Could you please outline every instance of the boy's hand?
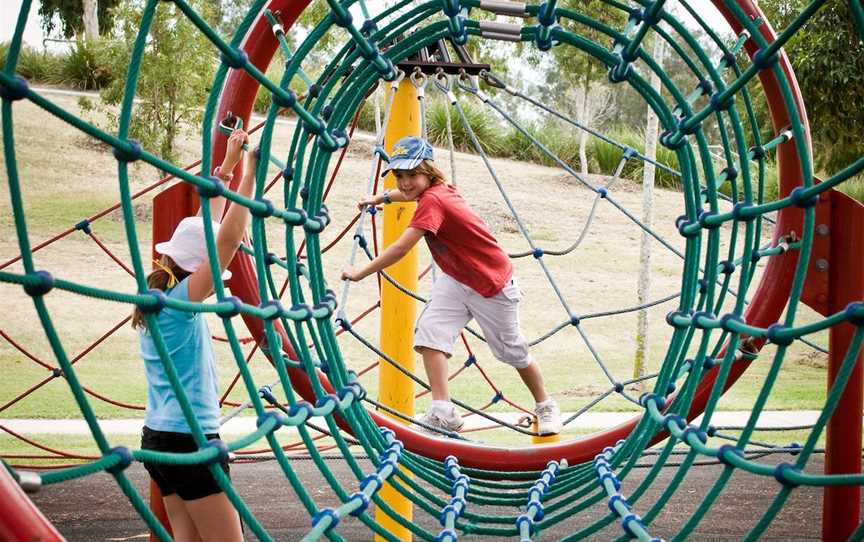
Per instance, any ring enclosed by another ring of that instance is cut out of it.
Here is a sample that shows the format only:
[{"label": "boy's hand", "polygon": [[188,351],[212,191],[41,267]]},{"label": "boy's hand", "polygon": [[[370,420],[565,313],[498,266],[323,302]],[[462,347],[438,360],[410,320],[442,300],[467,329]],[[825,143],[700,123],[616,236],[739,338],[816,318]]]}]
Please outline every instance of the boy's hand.
[{"label": "boy's hand", "polygon": [[358,209],[362,211],[369,206],[373,206],[377,205],[378,201],[377,200],[377,196],[373,195],[368,195],[359,199],[357,203]]},{"label": "boy's hand", "polygon": [[248,140],[248,135],[245,131],[237,129],[239,130],[234,130],[228,139],[225,156],[221,168],[222,171],[228,173],[232,170],[241,159],[243,152],[243,146]]},{"label": "boy's hand", "polygon": [[353,267],[346,267],[342,272],[341,276],[341,280],[348,280],[354,282],[361,280],[366,275],[362,275],[359,270]]}]

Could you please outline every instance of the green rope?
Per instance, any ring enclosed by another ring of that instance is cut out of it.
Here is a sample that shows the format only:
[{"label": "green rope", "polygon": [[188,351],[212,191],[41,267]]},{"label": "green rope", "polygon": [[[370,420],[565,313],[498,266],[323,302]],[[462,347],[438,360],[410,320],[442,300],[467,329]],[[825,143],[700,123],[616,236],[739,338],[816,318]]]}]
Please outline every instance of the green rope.
[{"label": "green rope", "polygon": [[[266,1],[256,0],[230,41],[226,41],[184,0],[173,2],[223,56],[205,106],[202,128],[202,176],[191,174],[143,149],[128,138],[132,105],[149,28],[158,7],[157,0],[148,0],[130,61],[116,135],[108,133],[78,118],[27,87],[15,74],[30,0],[24,0],[1,78],[4,151],[10,197],[23,273],[0,272],[1,282],[20,285],[31,295],[47,339],[100,452],[99,460],[41,475],[45,486],[107,470],[159,540],[170,539],[122,471],[134,460],[187,466],[206,464],[251,531],[261,540],[273,539],[246,506],[218,464],[224,452],[209,444],[195,419],[164,342],[154,311],[164,307],[186,312],[210,312],[221,316],[233,358],[259,423],[257,429],[225,445],[234,452],[265,439],[290,484],[313,521],[305,540],[341,540],[336,523],[355,515],[368,529],[388,540],[398,540],[364,510],[371,502],[421,540],[456,539],[460,534],[529,538],[606,501],[613,513],[596,514],[562,540],[577,540],[620,520],[626,536],[649,540],[650,524],[662,513],[699,457],[719,458],[727,467],[674,538],[681,541],[697,528],[737,468],[784,484],[746,538],[759,538],[797,486],[864,485],[862,475],[815,475],[803,471],[846,384],[862,344],[864,305],[855,305],[811,323],[795,324],[811,253],[815,213],[808,201],[864,171],[864,156],[814,186],[805,128],[793,98],[794,85],[774,60],[779,50],[821,8],[823,0],[812,1],[770,44],[737,3],[726,6],[744,30],[729,47],[686,2],[681,2],[723,55],[718,62],[660,2],[643,1],[637,10],[613,0],[604,1],[621,22],[619,30],[553,1],[525,6],[526,13],[539,22],[523,25],[520,39],[545,51],[555,42],[584,52],[608,67],[610,80],[629,84],[657,114],[665,133],[660,142],[676,151],[685,210],[677,229],[686,240],[682,260],[679,305],[667,319],[673,330],[653,391],[638,400],[645,412],[627,439],[600,454],[604,461],[536,472],[503,473],[439,462],[406,450],[387,432],[382,433],[361,404],[365,392],[345,363],[330,320],[336,311],[336,297],[325,282],[320,236],[331,220],[322,198],[333,153],[349,144],[345,129],[372,88],[382,80],[398,81],[395,65],[442,39],[477,40],[483,34],[471,11],[488,9],[477,0],[434,0],[416,6],[405,0],[373,16],[361,0],[365,31],[357,30],[351,16],[352,1],[327,0],[331,10],[292,51],[276,15],[265,10],[287,65],[278,85],[249,63],[238,48]],[[142,160],[200,189],[205,204],[212,187],[210,150],[216,111],[229,68],[243,70],[274,96],[259,143],[262,157],[252,198],[226,191],[225,198],[252,211],[251,245],[242,249],[254,259],[261,305],[239,304],[227,298],[218,268],[209,205],[201,205],[216,299],[209,304],[162,299],[148,292],[129,190],[128,162]],[[115,150],[124,226],[136,281],[135,293],[78,284],[34,268],[15,153],[13,102],[23,98]],[[200,450],[187,455],[110,447],[43,303],[52,288],[142,308],[170,382]],[[777,382],[789,343],[849,322],[859,326],[820,415],[793,465],[769,465],[744,456],[758,418]],[[735,362],[749,363],[755,356],[738,351],[742,334],[778,344],[750,417],[734,445],[712,446],[710,423]],[[758,259],[790,251],[798,251],[788,308],[782,322],[763,328],[741,320]],[[244,358],[232,318],[239,313],[260,319],[288,409],[284,414],[267,413]],[[341,504],[322,510],[299,479],[274,434],[282,426],[295,427],[322,476]],[[791,125],[763,144],[748,85],[765,69],[774,74]],[[803,186],[788,196],[765,203],[765,158],[784,143],[797,149]],[[805,225],[797,240],[760,246],[762,222],[767,213],[802,205]],[[339,452],[346,458],[352,481],[341,480],[331,471],[305,426],[310,416],[323,416]],[[398,514],[377,492],[384,479],[426,514],[442,518],[443,531],[433,532]],[[691,78],[681,86],[640,46],[652,31],[681,59]],[[670,435],[653,466],[622,503],[615,484],[627,477],[661,430]],[[349,37],[314,82],[304,67],[321,39],[331,33]],[[278,110],[287,106],[298,116],[298,122],[284,159],[277,157],[273,139]],[[720,366],[699,427],[683,420],[709,367]],[[658,499],[646,507],[643,501],[678,443],[689,450]],[[347,424],[376,469],[375,479],[364,473],[336,422],[337,414]],[[263,199],[268,161],[284,172],[283,192],[279,204]],[[288,369],[307,373],[316,404],[297,398]],[[272,257],[267,245],[267,226],[284,228],[284,256]],[[715,160],[702,122],[715,118],[723,154]],[[279,294],[270,263],[287,274],[289,309],[276,302]],[[749,38],[760,49],[750,66],[738,67],[735,57]],[[299,100],[289,88],[295,76],[317,91]],[[720,211],[720,190],[728,182],[734,210]],[[864,26],[861,2],[850,0],[850,11],[860,31]],[[283,332],[296,355],[295,361],[278,354]],[[652,90],[645,71],[658,73],[663,93]],[[307,264],[295,263],[299,241],[306,242]],[[613,209],[632,219],[633,215],[606,193]],[[328,391],[318,371],[324,368],[336,394]],[[734,309],[720,315],[729,295],[734,296]],[[585,28],[605,36],[602,42],[586,37]],[[721,253],[725,225],[730,226],[723,261]],[[670,405],[665,405],[672,389],[678,390]],[[638,225],[659,238],[649,225]],[[440,495],[455,492],[449,502]],[[413,29],[410,40],[399,39]]]}]

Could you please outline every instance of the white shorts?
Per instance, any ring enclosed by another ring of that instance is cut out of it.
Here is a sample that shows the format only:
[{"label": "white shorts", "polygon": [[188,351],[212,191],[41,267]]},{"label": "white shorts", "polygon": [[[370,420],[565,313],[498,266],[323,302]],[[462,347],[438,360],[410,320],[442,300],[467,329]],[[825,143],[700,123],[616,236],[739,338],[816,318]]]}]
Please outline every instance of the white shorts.
[{"label": "white shorts", "polygon": [[529,366],[532,362],[527,341],[520,331],[518,309],[521,293],[515,279],[511,279],[499,293],[489,298],[484,297],[471,288],[461,283],[444,273],[440,273],[432,288],[429,301],[418,317],[415,329],[415,350],[421,352],[421,348],[429,348],[443,352],[449,358],[458,335],[472,318],[477,321],[490,348],[496,359],[519,369]]}]

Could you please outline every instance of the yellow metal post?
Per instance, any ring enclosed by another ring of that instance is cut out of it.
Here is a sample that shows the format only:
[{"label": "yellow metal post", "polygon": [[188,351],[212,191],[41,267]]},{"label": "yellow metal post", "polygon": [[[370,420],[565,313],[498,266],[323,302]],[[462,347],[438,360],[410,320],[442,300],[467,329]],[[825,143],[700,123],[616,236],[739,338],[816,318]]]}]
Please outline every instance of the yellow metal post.
[{"label": "yellow metal post", "polygon": [[[532,436],[532,443],[537,444],[542,444],[560,442],[560,434],[553,434],[549,435],[540,435]],[[532,424],[532,428],[536,433],[538,430],[538,423],[535,417]]]},{"label": "yellow metal post", "polygon": [[[382,281],[381,301],[380,349],[409,371],[414,371],[413,330],[416,314],[415,300],[401,292],[386,281]],[[409,135],[418,136],[421,130],[420,110],[416,89],[407,78],[400,83],[393,102],[391,114],[385,133],[385,150],[391,154],[397,140]],[[412,418],[415,412],[414,397],[415,391],[414,382],[382,359],[379,365],[379,402]],[[384,207],[383,243],[385,248],[398,239],[410,223],[416,208],[416,202],[396,202]],[[398,262],[385,270],[397,281],[412,292],[417,289],[418,260],[416,247]],[[413,509],[410,500],[400,494],[386,482],[379,493],[392,509],[410,522],[413,516]],[[375,519],[388,531],[402,540],[411,540],[411,533],[378,508]],[[395,177],[388,173],[383,181],[385,189],[396,189]],[[384,540],[376,534],[375,541]]]}]

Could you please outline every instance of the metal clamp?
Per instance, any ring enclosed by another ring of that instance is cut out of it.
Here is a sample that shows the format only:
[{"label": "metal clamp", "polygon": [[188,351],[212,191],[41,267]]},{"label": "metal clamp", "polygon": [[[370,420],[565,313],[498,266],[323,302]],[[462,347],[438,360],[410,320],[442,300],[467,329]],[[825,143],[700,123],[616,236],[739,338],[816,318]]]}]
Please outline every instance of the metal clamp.
[{"label": "metal clamp", "polygon": [[409,77],[409,79],[417,91],[418,99],[425,97],[425,90],[428,83],[428,79],[419,66],[416,66]]},{"label": "metal clamp", "polygon": [[455,104],[457,101],[456,97],[452,90],[453,84],[451,76],[445,73],[443,69],[440,69],[436,74],[434,82],[436,86],[440,90],[447,95],[447,97],[451,104]]},{"label": "metal clamp", "polygon": [[396,78],[390,82],[391,88],[395,91],[406,75],[405,72],[397,67],[396,70]]}]

